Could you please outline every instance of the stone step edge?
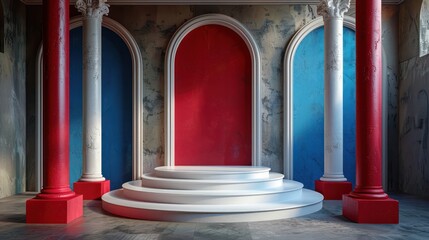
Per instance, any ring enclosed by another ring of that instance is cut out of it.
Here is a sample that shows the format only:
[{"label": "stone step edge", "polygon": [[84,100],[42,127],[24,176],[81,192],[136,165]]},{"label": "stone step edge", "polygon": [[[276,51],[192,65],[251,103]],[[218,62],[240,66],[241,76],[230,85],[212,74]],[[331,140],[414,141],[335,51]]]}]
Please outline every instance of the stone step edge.
[{"label": "stone step edge", "polygon": [[271,188],[248,189],[242,190],[225,190],[221,189],[213,190],[212,189],[208,190],[203,189],[203,190],[196,189],[194,190],[173,189],[155,188],[142,187],[142,180],[135,180],[123,184],[122,186],[124,190],[126,190],[151,194],[149,193],[163,194],[197,196],[195,195],[216,197],[233,196],[248,196],[268,194],[273,194],[277,193],[295,191],[303,188],[303,184],[292,180],[283,180],[283,185],[279,187]]},{"label": "stone step edge", "polygon": [[294,208],[298,208],[319,203],[323,201],[323,196],[319,193],[306,189],[302,189],[302,195],[301,197],[274,203],[242,204],[209,205],[182,204],[160,203],[145,202],[127,199],[124,195],[122,189],[118,189],[102,195],[102,202],[120,206],[124,206],[130,208],[154,210],[160,211],[175,212],[211,213],[229,213],[273,211]]},{"label": "stone step edge", "polygon": [[193,179],[217,179],[221,178],[226,179],[261,179],[268,178],[270,170],[271,169],[267,167],[257,166],[161,166],[154,169],[154,175],[161,178]]}]

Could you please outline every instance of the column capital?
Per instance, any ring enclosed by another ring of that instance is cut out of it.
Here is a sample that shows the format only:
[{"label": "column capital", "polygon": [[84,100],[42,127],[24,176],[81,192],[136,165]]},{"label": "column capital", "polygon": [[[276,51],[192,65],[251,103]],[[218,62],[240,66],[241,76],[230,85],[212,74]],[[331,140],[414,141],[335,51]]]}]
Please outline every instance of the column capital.
[{"label": "column capital", "polygon": [[108,0],[77,0],[75,6],[78,10],[80,12],[84,15],[82,16],[91,17],[101,17],[108,14],[110,5],[105,3]]},{"label": "column capital", "polygon": [[321,0],[317,7],[317,13],[322,16],[323,16],[324,20],[325,20],[333,18],[344,18],[344,13],[348,11],[350,7],[350,0]]}]

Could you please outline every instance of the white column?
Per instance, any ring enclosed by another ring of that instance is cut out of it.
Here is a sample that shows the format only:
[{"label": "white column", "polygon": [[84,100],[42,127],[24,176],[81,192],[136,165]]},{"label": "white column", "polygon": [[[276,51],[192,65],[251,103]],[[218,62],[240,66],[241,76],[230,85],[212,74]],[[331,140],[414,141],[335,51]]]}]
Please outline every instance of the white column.
[{"label": "white column", "polygon": [[319,179],[323,181],[346,181],[343,172],[343,24],[344,12],[348,11],[350,4],[350,0],[322,0],[317,9],[319,15],[322,15],[324,20],[324,83],[324,151],[324,175]]},{"label": "white column", "polygon": [[102,73],[101,37],[102,25],[102,17],[109,12],[109,6],[105,0],[77,0],[76,7],[83,15],[83,74],[82,78],[83,92],[83,141],[82,145],[83,151],[83,172],[80,181],[90,181],[88,182],[104,181],[105,179],[102,175],[102,138],[102,121],[102,81],[101,77]]}]

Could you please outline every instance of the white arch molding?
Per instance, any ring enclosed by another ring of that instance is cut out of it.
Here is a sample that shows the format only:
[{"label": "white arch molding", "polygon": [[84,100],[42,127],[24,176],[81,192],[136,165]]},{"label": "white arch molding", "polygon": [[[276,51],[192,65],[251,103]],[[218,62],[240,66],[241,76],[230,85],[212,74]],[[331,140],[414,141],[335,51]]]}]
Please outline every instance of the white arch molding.
[{"label": "white arch molding", "polygon": [[419,16],[419,56],[422,57],[428,54],[429,54],[429,0],[422,0]]},{"label": "white arch molding", "polygon": [[[119,36],[127,46],[131,56],[132,64],[132,83],[133,107],[132,105],[133,119],[132,137],[133,139],[132,176],[133,180],[139,179],[143,172],[143,160],[142,156],[143,142],[143,100],[142,96],[143,90],[143,66],[141,53],[137,43],[127,29],[119,23],[112,19],[107,17],[103,17],[102,26],[108,28]],[[43,74],[42,70],[43,60],[43,47],[42,44],[38,51],[36,63],[36,176],[36,191],[39,192],[42,186],[42,179],[43,143]],[[70,30],[82,26],[83,20],[82,16],[71,18],[70,23]]]},{"label": "white arch molding", "polygon": [[261,147],[261,126],[260,103],[260,57],[259,50],[255,41],[252,36],[242,24],[233,18],[220,14],[207,14],[193,18],[181,26],[176,32],[171,40],[167,49],[166,59],[165,82],[166,82],[165,89],[166,98],[165,103],[165,140],[165,165],[170,166],[175,166],[174,153],[174,81],[174,75],[175,59],[176,53],[181,42],[188,33],[199,27],[212,24],[224,26],[236,32],[243,40],[246,44],[250,52],[252,63],[252,165],[257,166],[261,165],[260,157]]},{"label": "white arch molding", "polygon": [[[285,179],[293,179],[293,109],[293,67],[295,54],[300,44],[305,38],[309,34],[314,30],[324,26],[323,17],[316,18],[300,29],[296,33],[292,38],[286,50],[284,61],[284,131],[284,163],[283,161]],[[354,30],[356,30],[355,19],[346,15],[344,18],[344,26]]]}]

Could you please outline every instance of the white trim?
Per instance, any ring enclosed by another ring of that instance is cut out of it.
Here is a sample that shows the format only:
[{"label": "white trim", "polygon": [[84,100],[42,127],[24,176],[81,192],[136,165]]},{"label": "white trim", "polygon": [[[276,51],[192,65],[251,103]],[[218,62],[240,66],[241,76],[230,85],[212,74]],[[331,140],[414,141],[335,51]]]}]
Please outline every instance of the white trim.
[{"label": "white trim", "polygon": [[[311,32],[316,29],[324,26],[323,17],[320,16],[310,22],[299,30],[295,34],[290,41],[286,50],[284,61],[284,108],[284,168],[284,172],[285,178],[289,179],[293,179],[293,65],[295,53],[303,39]],[[354,18],[345,15],[344,20],[344,26],[354,30],[356,29],[355,20]]]},{"label": "white trim", "polygon": [[236,20],[228,16],[220,14],[207,14],[192,19],[180,27],[174,35],[169,44],[165,60],[166,64],[165,77],[165,124],[165,166],[175,166],[174,155],[174,70],[174,65],[176,53],[179,46],[184,37],[193,30],[204,25],[213,24],[224,26],[229,28],[234,31],[247,43],[252,60],[252,165],[257,166],[261,165],[260,157],[261,145],[261,127],[260,94],[260,56],[257,44],[251,35],[243,25]]},{"label": "white trim", "polygon": [[[103,17],[102,26],[107,28],[113,31],[122,39],[129,49],[132,61],[133,97],[133,157],[132,176],[133,180],[139,179],[143,173],[143,160],[142,156],[143,142],[143,94],[143,70],[142,57],[137,43],[127,29],[113,19],[107,17]],[[36,67],[36,176],[36,188],[36,192],[40,192],[42,185],[42,174],[43,169],[42,165],[43,157],[43,146],[43,128],[42,124],[43,112],[43,89],[42,85],[43,83],[42,52],[43,48],[41,44],[37,54]],[[83,18],[81,15],[70,20],[70,30],[82,26]]]},{"label": "white trim", "polygon": [[[284,4],[316,4],[320,3],[320,0],[108,0],[108,4],[113,5],[261,5]],[[41,5],[43,0],[21,0],[24,4],[31,5]],[[382,4],[400,4],[405,0],[382,0]],[[76,0],[70,0],[70,4],[75,4]],[[352,1],[354,5],[356,1]]]}]

